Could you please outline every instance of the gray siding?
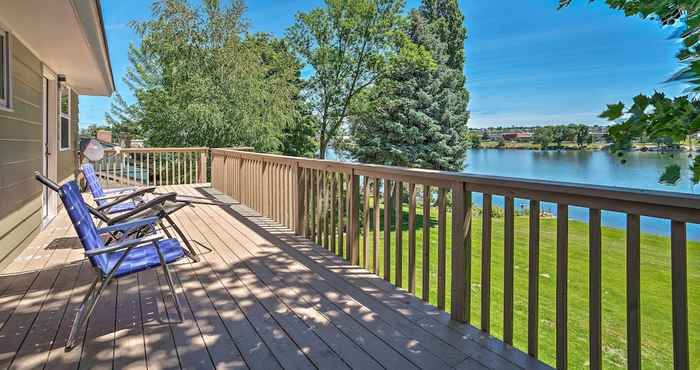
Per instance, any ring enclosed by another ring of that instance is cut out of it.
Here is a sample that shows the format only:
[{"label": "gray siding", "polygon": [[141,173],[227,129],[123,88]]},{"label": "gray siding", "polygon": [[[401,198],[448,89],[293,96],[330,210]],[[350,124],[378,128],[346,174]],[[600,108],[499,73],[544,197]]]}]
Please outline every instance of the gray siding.
[{"label": "gray siding", "polygon": [[13,111],[0,110],[0,270],[28,244],[38,231],[41,224],[41,199],[42,189],[33,177],[33,171],[42,169],[42,69],[40,61],[14,37],[11,44],[12,52],[12,77]]},{"label": "gray siding", "polygon": [[[42,99],[43,82],[41,61],[30,52],[20,41],[13,37],[11,46],[12,56],[12,111],[0,110],[0,271],[27,245],[41,228],[42,188],[33,176],[33,171],[42,171],[42,138],[43,134]],[[78,96],[71,92],[71,150],[58,151],[57,160],[57,175],[60,182],[72,178],[75,172],[75,162],[78,139]],[[49,124],[56,125],[56,132],[60,130],[58,118],[52,117]]]}]

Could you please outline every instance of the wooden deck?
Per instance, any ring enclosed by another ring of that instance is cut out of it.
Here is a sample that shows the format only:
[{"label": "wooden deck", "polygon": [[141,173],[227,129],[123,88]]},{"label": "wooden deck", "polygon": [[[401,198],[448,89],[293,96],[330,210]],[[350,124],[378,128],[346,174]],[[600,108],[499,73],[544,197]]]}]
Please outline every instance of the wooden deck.
[{"label": "wooden deck", "polygon": [[178,294],[185,310],[185,323],[169,324],[177,317],[163,275],[156,269],[125,277],[110,285],[89,322],[80,345],[68,354],[63,349],[75,310],[94,276],[65,213],[61,213],[0,276],[0,369],[139,368],[169,368],[344,369],[401,369],[426,368],[493,369],[548,368],[534,359],[469,326],[450,321],[449,315],[393,286],[365,270],[350,265],[340,258],[321,248],[205,186],[189,185],[164,187],[160,191],[175,191],[200,202],[177,213],[176,220],[200,249],[202,260],[195,264],[186,259],[174,265]]}]

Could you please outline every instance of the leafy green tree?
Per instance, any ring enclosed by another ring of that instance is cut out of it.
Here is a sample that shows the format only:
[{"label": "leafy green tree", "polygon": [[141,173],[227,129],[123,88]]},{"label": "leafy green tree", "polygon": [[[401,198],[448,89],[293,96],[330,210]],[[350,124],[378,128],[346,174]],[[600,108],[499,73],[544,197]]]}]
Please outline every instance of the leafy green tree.
[{"label": "leafy green tree", "polygon": [[480,148],[481,144],[481,135],[476,132],[472,132],[468,134],[467,139],[469,147],[474,149],[479,148]]},{"label": "leafy green tree", "polygon": [[[386,75],[368,92],[363,100],[367,102],[351,120],[351,135],[353,142],[350,151],[355,158],[363,162],[377,163],[455,171],[463,169],[464,157],[467,146],[468,94],[464,87],[463,58],[464,31],[463,18],[455,0],[447,1],[424,1],[420,8],[411,12],[409,25],[404,36],[396,38],[398,53],[390,59]],[[449,47],[454,43],[453,36],[462,34],[462,38],[457,49]],[[461,63],[449,64],[456,58],[461,58]],[[459,28],[450,30],[449,25]]]},{"label": "leafy green tree", "polygon": [[393,37],[401,25],[403,0],[325,0],[325,6],[297,14],[295,23],[287,32],[287,39],[291,49],[311,72],[304,89],[304,94],[318,120],[319,158],[325,158],[328,146],[339,138],[353,101],[364,89],[375,83],[385,67]]},{"label": "leafy green tree", "polygon": [[535,129],[533,136],[533,143],[540,145],[541,150],[546,150],[553,141],[553,131],[551,127],[544,126],[546,127],[539,127]]},{"label": "leafy green tree", "polygon": [[572,129],[574,134],[575,141],[579,148],[582,148],[592,143],[593,139],[588,126],[583,124],[573,125]]},{"label": "leafy green tree", "polygon": [[128,104],[118,92],[112,98],[110,110],[105,115],[105,120],[113,135],[113,140],[118,140],[121,145],[127,148],[131,146],[131,140],[137,137],[141,134],[141,118],[142,112],[137,104]]},{"label": "leafy green tree", "polygon": [[219,0],[207,0],[198,8],[192,7],[184,0],[158,0],[152,6],[152,16],[149,20],[131,23],[141,39],[139,46],[131,45],[129,53],[130,66],[124,79],[136,98],[135,107],[142,130],[148,144],[154,146],[230,146],[239,145],[252,146],[261,151],[273,151],[280,148],[283,128],[294,122],[298,114],[295,100],[300,90],[296,82],[299,64],[291,62],[295,58],[285,50],[284,44],[265,35],[247,35],[248,26],[243,16],[245,8],[241,0],[234,0],[224,7]]},{"label": "leafy green tree", "polygon": [[310,158],[314,157],[318,146],[315,136],[318,129],[318,124],[317,117],[307,112],[308,108],[305,107],[301,109],[302,112],[296,121],[282,129],[282,135],[280,152],[285,155]]},{"label": "leafy green tree", "polygon": [[572,130],[569,126],[565,125],[557,125],[551,127],[552,142],[554,142],[557,148],[561,148],[564,141],[570,141],[572,138],[572,134],[573,134]]}]

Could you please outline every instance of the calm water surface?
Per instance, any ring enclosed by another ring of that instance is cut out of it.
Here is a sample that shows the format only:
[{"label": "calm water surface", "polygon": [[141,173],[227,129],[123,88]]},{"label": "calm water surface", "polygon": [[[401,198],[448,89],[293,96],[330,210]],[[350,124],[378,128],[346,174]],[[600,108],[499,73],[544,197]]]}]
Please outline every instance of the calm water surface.
[{"label": "calm water surface", "polygon": [[[668,191],[686,193],[698,193],[698,187],[693,187],[687,170],[690,163],[687,153],[677,153],[672,156],[657,153],[641,152],[628,153],[625,157],[627,161],[624,165],[608,151],[545,151],[494,149],[474,149],[468,151],[465,166],[465,173],[572,182],[577,183]],[[674,162],[682,167],[682,177],[678,184],[671,186],[658,183],[658,177],[665,166]],[[642,231],[663,235],[670,234],[670,222],[656,218],[642,217]],[[603,212],[603,225],[621,228],[625,227],[626,215],[615,212]],[[587,209],[571,206],[569,212],[571,218],[585,221],[589,218]],[[700,225],[688,225],[688,238],[700,241]],[[542,203],[542,210],[556,214],[556,206],[551,203]],[[526,208],[528,201],[516,200],[516,208]],[[494,204],[503,207],[503,197],[494,197]],[[481,197],[479,193],[474,199],[477,204],[481,204]]]}]

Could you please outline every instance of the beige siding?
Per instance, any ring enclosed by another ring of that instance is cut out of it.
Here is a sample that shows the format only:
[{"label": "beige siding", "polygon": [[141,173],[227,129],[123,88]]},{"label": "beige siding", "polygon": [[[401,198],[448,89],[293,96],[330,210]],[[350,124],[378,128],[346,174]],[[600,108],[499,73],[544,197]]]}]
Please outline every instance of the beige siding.
[{"label": "beige siding", "polygon": [[[79,114],[78,109],[78,97],[75,93],[71,91],[71,150],[59,151],[58,160],[58,170],[57,168],[58,179],[62,181],[74,176],[76,167],[76,154],[78,143],[78,118]],[[56,129],[60,130],[60,126]]]},{"label": "beige siding", "polygon": [[40,61],[14,37],[12,43],[12,58],[13,107],[12,111],[0,110],[0,270],[29,243],[40,227],[41,221],[41,188],[33,177],[33,171],[42,169],[42,74]]}]

